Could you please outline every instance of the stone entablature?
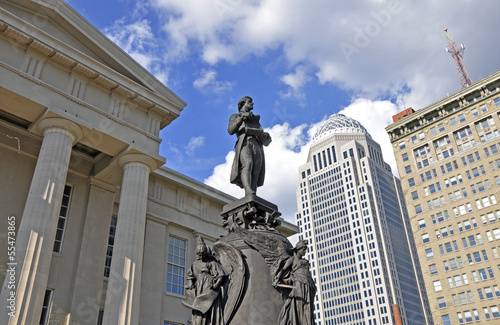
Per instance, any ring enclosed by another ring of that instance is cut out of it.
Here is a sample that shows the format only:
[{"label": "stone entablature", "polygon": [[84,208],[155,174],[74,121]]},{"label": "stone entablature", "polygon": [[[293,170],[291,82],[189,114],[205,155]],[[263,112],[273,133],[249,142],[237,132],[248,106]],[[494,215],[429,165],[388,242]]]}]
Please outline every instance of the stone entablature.
[{"label": "stone entablature", "polygon": [[[67,98],[90,108],[89,105],[97,108],[114,120],[121,120],[146,133],[151,138],[160,143],[159,130],[177,118],[185,105],[183,102],[175,103],[120,74],[110,68],[46,34],[11,15],[8,11],[0,8],[0,37],[8,42],[12,48],[13,55],[22,51],[23,61],[17,60],[17,66],[9,66],[2,62],[2,66],[8,69],[14,68],[19,75],[36,83],[44,82],[62,92]],[[52,80],[53,74],[44,75],[43,70],[48,64],[52,65],[65,74],[65,80]],[[127,119],[127,111],[133,109],[143,111],[142,119],[132,118]],[[100,92],[108,98],[107,103],[97,102],[95,94],[96,91]],[[93,86],[93,90],[89,90],[89,85]]]}]

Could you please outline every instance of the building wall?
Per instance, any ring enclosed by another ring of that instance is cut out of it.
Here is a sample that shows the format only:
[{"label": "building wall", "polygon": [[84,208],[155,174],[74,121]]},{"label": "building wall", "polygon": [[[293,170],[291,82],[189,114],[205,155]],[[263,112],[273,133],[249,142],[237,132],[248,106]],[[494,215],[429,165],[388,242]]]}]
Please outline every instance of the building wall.
[{"label": "building wall", "polygon": [[[182,307],[183,293],[171,294],[166,288],[171,235],[183,240],[182,259],[174,260],[184,268],[194,261],[194,249],[199,235],[212,243],[226,231],[221,227],[220,213],[223,205],[233,201],[232,197],[161,166],[165,159],[159,155],[159,132],[178,116],[186,104],[84,19],[63,1],[40,2],[27,0],[1,1],[0,6],[0,151],[0,200],[1,208],[0,245],[6,249],[0,256],[0,279],[4,285],[1,292],[2,302],[11,296],[8,247],[15,248],[16,317],[8,317],[4,304],[0,313],[0,324],[38,324],[45,312],[42,307],[47,290],[52,290],[48,316],[42,323],[73,324],[96,324],[102,320],[103,310],[113,296],[122,296],[123,283],[136,290],[126,295],[131,307],[108,308],[103,313],[110,319],[117,319],[126,314],[136,324],[162,324],[167,321],[185,325],[190,317],[190,311]],[[120,255],[141,266],[128,278],[116,258],[117,249],[129,248]],[[148,190],[143,197],[128,197],[123,201],[123,192],[142,187]],[[115,246],[109,276],[105,276],[105,263],[110,243]],[[129,212],[120,210],[127,202],[132,209],[146,201],[144,211],[131,216]],[[124,230],[110,242],[111,217],[117,217],[117,227]],[[182,268],[176,279],[179,288],[183,287],[184,272]],[[69,188],[72,192],[67,203],[61,197]],[[9,233],[8,223],[15,219],[14,234]],[[59,251],[53,250],[55,240],[60,240],[62,245]],[[40,191],[40,178],[47,183],[45,190]],[[139,238],[137,244],[130,244],[134,237]],[[127,173],[127,165],[136,171]],[[135,223],[145,226],[134,228]],[[61,217],[67,207],[65,218]]]},{"label": "building wall", "polygon": [[[433,314],[437,324],[460,324],[461,320],[485,322],[499,317],[500,292],[497,288],[500,275],[500,231],[497,224],[500,219],[499,191],[500,137],[498,129],[500,125],[500,74],[496,73],[478,82],[420,110],[402,120],[390,125],[386,129],[391,138],[401,180],[404,195],[408,204],[408,210]],[[484,291],[493,292],[487,299]]]},{"label": "building wall", "polygon": [[299,228],[299,238],[308,240],[311,244],[307,256],[311,263],[313,276],[318,286],[318,291],[315,302],[316,312],[316,324],[393,324],[392,305],[399,304],[404,324],[432,324],[428,311],[427,303],[417,289],[423,285],[420,271],[410,251],[415,252],[412,240],[408,235],[407,217],[400,201],[398,182],[383,159],[379,145],[363,133],[336,133],[326,137],[311,146],[307,163],[300,167],[301,178],[297,192],[298,211],[296,218]]},{"label": "building wall", "polygon": [[[228,232],[220,226],[222,222],[220,215],[223,205],[231,202],[233,198],[166,168],[162,168],[150,176],[147,214],[146,221],[143,274],[141,289],[141,324],[163,324],[164,320],[185,325],[190,318],[190,311],[181,305],[184,296],[167,292],[166,287],[169,235],[185,240],[187,244],[185,266],[189,266],[195,259],[195,250],[198,236],[202,236],[210,246],[218,237]],[[69,171],[66,184],[73,186],[61,253],[53,253],[47,288],[54,289],[51,316],[51,322],[68,322],[72,324],[96,324],[99,310],[104,308],[108,278],[104,276],[104,269],[111,215],[117,216],[120,193],[119,188],[111,186],[104,188],[92,185],[87,161],[74,151],[73,166]],[[0,131],[3,139],[0,143],[0,174],[2,207],[5,223],[8,216],[14,216],[17,223],[21,223],[23,211],[36,162],[36,152],[40,145],[39,139],[30,138],[27,132],[22,132],[4,122],[0,122]],[[4,280],[6,274],[7,254],[0,254],[0,281]],[[0,242],[6,248],[7,230],[6,224],[0,228]],[[8,141],[7,136],[20,138],[21,151],[17,153],[17,141]],[[94,208],[97,219],[88,212]],[[98,192],[91,200],[91,191]],[[96,203],[97,207],[91,207],[88,203]],[[99,216],[101,209],[108,212]],[[33,155],[28,152],[33,150]]]}]

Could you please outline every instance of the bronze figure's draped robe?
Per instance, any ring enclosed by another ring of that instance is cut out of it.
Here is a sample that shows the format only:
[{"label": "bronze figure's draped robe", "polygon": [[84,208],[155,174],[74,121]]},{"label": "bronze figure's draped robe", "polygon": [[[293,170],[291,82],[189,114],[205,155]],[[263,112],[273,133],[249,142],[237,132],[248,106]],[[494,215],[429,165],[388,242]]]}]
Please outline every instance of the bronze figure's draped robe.
[{"label": "bronze figure's draped robe", "polygon": [[[283,282],[288,285],[291,285],[291,290],[280,313],[279,320],[279,325],[314,325],[314,300],[316,292],[316,286],[309,270],[310,266],[309,261],[302,258],[305,250],[297,254],[297,247],[295,254],[287,260],[283,269]],[[301,247],[307,247],[305,245]]]},{"label": "bronze figure's draped robe", "polygon": [[216,290],[213,289],[214,284],[222,277],[227,276],[221,265],[215,260],[196,260],[191,266],[187,273],[187,280],[194,284],[193,287],[195,299],[192,306],[193,308],[192,325],[225,325],[223,314],[222,305],[222,300],[220,288]]}]

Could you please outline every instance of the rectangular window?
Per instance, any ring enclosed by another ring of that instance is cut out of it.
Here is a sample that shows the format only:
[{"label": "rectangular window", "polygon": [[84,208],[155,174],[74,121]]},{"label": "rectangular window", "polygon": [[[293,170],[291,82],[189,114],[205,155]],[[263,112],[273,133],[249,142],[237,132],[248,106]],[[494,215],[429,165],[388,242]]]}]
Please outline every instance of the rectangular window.
[{"label": "rectangular window", "polygon": [[494,125],[494,121],[492,117],[491,116],[487,118],[475,123],[477,131],[479,131],[484,130],[484,129]]},{"label": "rectangular window", "polygon": [[476,309],[473,309],[473,312],[475,320],[478,321],[480,320],[478,312]]},{"label": "rectangular window", "polygon": [[437,274],[438,272],[436,264],[431,264],[433,265],[429,265],[430,270],[430,274],[433,275],[433,274]]},{"label": "rectangular window", "polygon": [[72,187],[68,185],[65,185],[60,209],[58,222],[57,226],[56,235],[53,248],[53,251],[57,253],[62,253],[62,244],[64,236],[65,229],[66,227],[70,201],[72,189]]},{"label": "rectangular window", "polygon": [[465,138],[470,135],[472,134],[471,128],[467,126],[467,127],[464,128],[458,131],[454,132],[454,136],[456,140],[461,140],[459,139]]},{"label": "rectangular window", "polygon": [[496,318],[500,317],[500,314],[498,306],[491,306],[490,308],[492,316],[494,317],[492,318]]},{"label": "rectangular window", "polygon": [[171,236],[169,236],[168,257],[167,272],[166,291],[172,293],[182,295],[184,294],[184,282],[186,262],[186,240]]},{"label": "rectangular window", "polygon": [[446,303],[444,297],[441,297],[436,300],[438,300],[438,304],[439,308],[444,308],[446,307]]},{"label": "rectangular window", "polygon": [[473,318],[472,320],[472,315],[471,311],[465,311],[464,313],[465,321],[468,322],[472,322]]},{"label": "rectangular window", "polygon": [[490,319],[491,317],[489,311],[490,310],[486,307],[483,308],[483,309],[486,319]]},{"label": "rectangular window", "polygon": [[446,144],[450,144],[450,141],[449,136],[445,136],[441,138],[434,141],[434,145],[436,149],[448,145]]},{"label": "rectangular window", "polygon": [[439,280],[435,281],[433,283],[435,291],[442,291],[442,288],[441,281]]},{"label": "rectangular window", "polygon": [[415,183],[414,178],[409,178],[411,179],[408,179],[409,186],[411,187],[415,186]]},{"label": "rectangular window", "polygon": [[494,296],[493,297],[493,292],[491,288],[489,287],[485,287],[484,289],[484,293],[487,299],[493,298]]},{"label": "rectangular window", "polygon": [[480,299],[480,300],[484,300],[484,297],[483,292],[481,288],[478,288],[477,291],[478,291],[478,295]]},{"label": "rectangular window", "polygon": [[112,216],[111,219],[110,228],[109,232],[107,249],[106,256],[104,274],[105,277],[109,277],[110,271],[110,267],[112,258],[114,243],[115,236],[116,232],[117,218],[116,216]]},{"label": "rectangular window", "polygon": [[42,311],[40,320],[39,324],[42,325],[48,325],[49,323],[51,309],[52,305],[52,301],[53,291],[52,289],[47,289],[45,292],[42,308]]}]

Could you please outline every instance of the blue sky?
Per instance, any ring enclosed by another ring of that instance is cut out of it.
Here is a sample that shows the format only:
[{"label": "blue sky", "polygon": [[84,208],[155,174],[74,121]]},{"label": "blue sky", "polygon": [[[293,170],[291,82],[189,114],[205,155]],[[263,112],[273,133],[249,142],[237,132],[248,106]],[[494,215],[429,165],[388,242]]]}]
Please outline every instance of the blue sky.
[{"label": "blue sky", "polygon": [[227,133],[227,123],[230,115],[237,111],[237,101],[246,94],[254,98],[254,112],[261,115],[261,124],[270,131],[274,141],[266,150],[267,168],[266,183],[258,190],[259,195],[278,204],[286,219],[293,220],[298,166],[306,162],[309,141],[319,123],[331,114],[340,112],[358,120],[382,146],[386,160],[395,168],[391,147],[384,129],[391,121],[391,116],[406,107],[421,108],[459,89],[460,85],[452,57],[444,51],[447,44],[444,29],[448,28],[457,44],[466,43],[464,63],[471,79],[477,81],[499,70],[500,64],[499,22],[500,2],[492,0],[477,1],[451,0],[435,2],[412,0],[389,1],[375,0],[337,1],[325,0],[167,0],[66,0],[70,5],[164,83],[188,104],[180,117],[162,131],[161,154],[167,159],[166,166],[236,196],[243,196],[243,191],[227,182],[235,138]]}]

